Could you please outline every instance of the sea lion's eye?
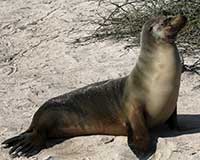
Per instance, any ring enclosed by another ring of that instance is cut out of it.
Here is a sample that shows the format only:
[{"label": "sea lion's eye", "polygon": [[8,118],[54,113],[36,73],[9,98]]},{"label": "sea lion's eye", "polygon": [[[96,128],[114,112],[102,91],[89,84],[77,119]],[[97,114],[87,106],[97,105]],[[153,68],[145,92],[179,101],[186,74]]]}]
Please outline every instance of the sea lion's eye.
[{"label": "sea lion's eye", "polygon": [[165,24],[164,22],[159,25],[162,26],[162,27],[166,25],[166,22]]}]

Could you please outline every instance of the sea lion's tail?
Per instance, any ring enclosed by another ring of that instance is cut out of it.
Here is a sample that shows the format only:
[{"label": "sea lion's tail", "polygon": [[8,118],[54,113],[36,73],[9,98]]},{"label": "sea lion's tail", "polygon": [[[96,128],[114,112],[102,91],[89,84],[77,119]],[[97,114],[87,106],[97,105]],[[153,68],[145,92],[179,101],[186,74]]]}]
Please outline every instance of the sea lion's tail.
[{"label": "sea lion's tail", "polygon": [[12,147],[9,152],[10,155],[14,158],[14,157],[23,156],[28,157],[32,156],[36,154],[42,149],[41,145],[39,145],[34,142],[35,139],[34,132],[29,132],[27,131],[19,135],[8,139],[3,142],[2,143],[2,144],[4,148],[8,148]]}]

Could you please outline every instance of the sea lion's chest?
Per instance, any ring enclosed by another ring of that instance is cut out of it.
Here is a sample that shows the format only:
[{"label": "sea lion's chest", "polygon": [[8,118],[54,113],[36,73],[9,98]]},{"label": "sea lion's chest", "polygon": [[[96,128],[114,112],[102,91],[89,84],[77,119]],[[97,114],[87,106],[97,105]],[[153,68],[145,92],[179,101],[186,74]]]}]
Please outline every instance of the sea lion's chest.
[{"label": "sea lion's chest", "polygon": [[144,80],[147,85],[146,86],[146,90],[149,91],[145,93],[145,98],[146,110],[149,116],[148,115],[149,120],[147,121],[149,126],[150,127],[163,123],[167,120],[174,111],[176,104],[178,96],[179,88],[180,84],[181,64],[180,59],[178,53],[173,53],[172,51],[168,50],[166,51],[162,51],[166,53],[164,53],[160,52],[162,53],[156,55],[159,56],[155,58],[158,60],[153,63],[153,69],[150,76],[147,76],[148,78]]},{"label": "sea lion's chest", "polygon": [[146,112],[147,110],[149,120],[147,121],[150,128],[154,126],[163,123],[171,116],[175,109],[178,96],[179,88],[179,84],[174,85],[176,84],[164,83],[158,82],[157,84],[150,86],[149,93],[146,97]]}]

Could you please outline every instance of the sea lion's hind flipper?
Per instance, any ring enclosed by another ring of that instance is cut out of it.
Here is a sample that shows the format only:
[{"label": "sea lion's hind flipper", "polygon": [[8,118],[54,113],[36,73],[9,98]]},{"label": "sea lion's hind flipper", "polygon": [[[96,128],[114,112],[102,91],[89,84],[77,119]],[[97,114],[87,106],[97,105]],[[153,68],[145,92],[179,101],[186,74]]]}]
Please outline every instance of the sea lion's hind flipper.
[{"label": "sea lion's hind flipper", "polygon": [[41,149],[45,147],[44,142],[39,140],[41,140],[41,136],[38,134],[34,134],[34,132],[30,132],[32,133],[24,133],[9,139],[4,141],[2,144],[5,145],[5,148],[9,148],[12,147],[9,152],[9,153],[13,158],[15,157],[24,156],[29,157],[34,155],[38,153]]},{"label": "sea lion's hind flipper", "polygon": [[21,156],[30,157],[40,152],[43,147],[42,146],[38,147],[39,146],[28,145],[27,147],[23,147],[23,149],[19,151],[22,153],[20,154]]},{"label": "sea lion's hind flipper", "polygon": [[23,139],[25,138],[21,135],[23,134],[20,134],[20,135],[10,138],[1,143],[3,146],[3,148],[9,148],[17,143]]}]

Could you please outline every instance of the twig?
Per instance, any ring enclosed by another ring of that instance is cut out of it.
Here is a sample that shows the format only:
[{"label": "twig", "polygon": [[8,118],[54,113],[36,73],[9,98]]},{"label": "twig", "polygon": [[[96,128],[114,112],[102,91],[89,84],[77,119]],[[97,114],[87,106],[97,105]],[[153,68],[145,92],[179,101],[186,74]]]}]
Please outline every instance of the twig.
[{"label": "twig", "polygon": [[200,58],[191,65],[185,65],[184,63],[183,68],[183,72],[192,72],[197,74],[200,75]]}]

